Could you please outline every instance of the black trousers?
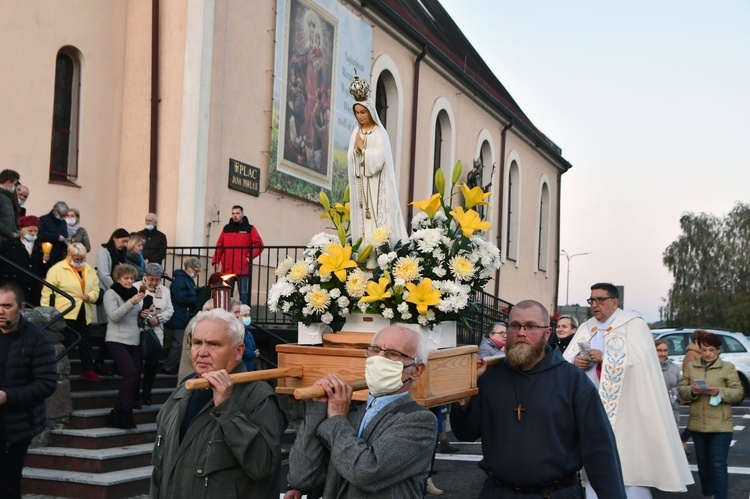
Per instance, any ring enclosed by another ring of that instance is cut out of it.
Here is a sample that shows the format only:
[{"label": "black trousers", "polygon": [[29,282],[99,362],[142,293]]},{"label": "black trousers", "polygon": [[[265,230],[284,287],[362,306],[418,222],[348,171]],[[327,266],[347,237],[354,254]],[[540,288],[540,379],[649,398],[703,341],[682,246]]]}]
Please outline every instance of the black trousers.
[{"label": "black trousers", "polygon": [[21,484],[23,464],[30,444],[30,440],[25,440],[2,448],[0,452],[0,499],[21,499]]}]

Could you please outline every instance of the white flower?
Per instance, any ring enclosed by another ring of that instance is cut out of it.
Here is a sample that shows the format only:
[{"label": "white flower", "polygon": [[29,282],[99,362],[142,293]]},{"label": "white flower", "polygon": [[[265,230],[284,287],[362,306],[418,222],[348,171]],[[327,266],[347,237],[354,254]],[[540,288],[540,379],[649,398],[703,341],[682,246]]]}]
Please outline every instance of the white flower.
[{"label": "white flower", "polygon": [[429,226],[430,219],[426,213],[419,211],[412,219],[412,231],[415,231],[425,226]]},{"label": "white flower", "polygon": [[366,313],[368,306],[368,304],[366,303],[358,303],[358,307],[362,313]]},{"label": "white flower", "polygon": [[381,313],[382,316],[387,319],[391,319],[394,317],[394,313],[392,309],[390,308],[384,308]]},{"label": "white flower", "polygon": [[368,238],[367,244],[372,244],[373,248],[378,248],[388,242],[392,230],[390,226],[379,226]]},{"label": "white flower", "polygon": [[418,251],[422,253],[432,253],[442,241],[442,230],[437,228],[429,228],[415,231],[410,238],[412,242],[416,242]]},{"label": "white flower", "polygon": [[417,317],[417,321],[420,325],[425,326],[429,325],[428,324],[428,320],[426,316],[427,315],[420,315]]},{"label": "white flower", "polygon": [[308,308],[309,307],[317,313],[322,313],[326,311],[331,301],[328,291],[322,288],[318,285],[313,285],[311,291],[304,296],[304,298]]},{"label": "white flower", "polygon": [[341,292],[340,289],[336,288],[329,290],[330,295],[332,299],[337,299],[341,296]]},{"label": "white flower", "polygon": [[408,312],[408,303],[406,302],[401,302],[397,307],[397,311],[402,314],[406,312]]},{"label": "white flower", "polygon": [[420,264],[420,260],[418,258],[411,256],[405,256],[398,259],[393,267],[393,276],[396,280],[400,279],[406,282],[415,281],[421,277],[422,268]]},{"label": "white flower", "polygon": [[331,313],[327,312],[321,316],[321,322],[325,323],[326,324],[330,324],[333,320],[333,316]]},{"label": "white flower", "polygon": [[352,271],[347,278],[346,284],[345,285],[347,293],[354,298],[359,298],[363,296],[366,290],[366,287],[368,280],[366,273],[361,269],[357,268]]},{"label": "white flower", "polygon": [[441,278],[445,276],[447,272],[444,268],[440,267],[436,267],[432,269],[433,274],[438,277],[442,277]]},{"label": "white flower", "polygon": [[287,257],[278,265],[275,271],[275,275],[279,277],[284,277],[289,271],[295,262],[291,257]]},{"label": "white flower", "polygon": [[412,314],[409,312],[407,311],[401,314],[401,319],[405,321],[408,321],[410,318],[411,320]]},{"label": "white flower", "polygon": [[341,308],[339,312],[339,313],[341,317],[345,317],[345,316],[349,315],[349,309],[347,308]]},{"label": "white flower", "polygon": [[[340,296],[337,300],[337,304],[340,308],[344,308],[349,306],[350,302],[350,300],[345,296]],[[330,294],[333,296],[333,293]]]},{"label": "white flower", "polygon": [[292,304],[293,303],[287,302],[283,304],[282,309],[282,313],[287,313],[291,310]]},{"label": "white flower", "polygon": [[475,268],[472,262],[467,258],[462,255],[457,255],[450,259],[450,268],[454,276],[458,279],[464,281],[471,279],[475,272]]},{"label": "white flower", "polygon": [[393,252],[386,253],[379,255],[377,260],[378,264],[378,266],[382,268],[385,267],[393,261],[397,256],[396,252],[391,251]]},{"label": "white flower", "polygon": [[394,282],[394,286],[399,286],[403,287],[405,285],[406,281],[403,279],[395,278],[393,282]]},{"label": "white flower", "polygon": [[291,268],[289,272],[287,277],[290,282],[294,283],[298,283],[305,279],[310,273],[310,268],[308,264],[304,262],[296,262]]}]

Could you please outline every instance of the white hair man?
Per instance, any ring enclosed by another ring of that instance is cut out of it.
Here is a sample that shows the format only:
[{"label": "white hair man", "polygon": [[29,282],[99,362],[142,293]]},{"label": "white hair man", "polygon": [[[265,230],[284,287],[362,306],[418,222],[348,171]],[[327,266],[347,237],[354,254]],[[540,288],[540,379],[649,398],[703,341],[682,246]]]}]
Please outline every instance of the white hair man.
[{"label": "white hair man", "polygon": [[143,257],[146,263],[157,263],[162,264],[166,256],[166,250],[168,243],[166,235],[157,229],[158,217],[156,213],[148,213],[145,218],[145,222],[144,229],[138,232],[146,238],[143,249]]},{"label": "white hair man", "polygon": [[428,355],[427,345],[420,334],[404,327],[390,326],[377,333],[368,349],[365,372],[369,393],[367,403],[351,409],[352,387],[335,375],[327,375],[315,383],[324,388],[327,397],[306,402],[304,419],[290,454],[287,499],[298,498],[304,493],[324,486],[323,497],[335,497],[345,499],[372,497],[396,499],[422,497],[436,440],[437,422],[433,413],[416,403],[409,394],[409,390],[424,371]]},{"label": "white hair man", "polygon": [[182,383],[164,405],[157,418],[157,438],[153,454],[153,470],[150,494],[151,498],[193,497],[199,489],[208,497],[228,497],[277,498],[280,466],[280,441],[286,422],[273,389],[265,381],[233,385],[228,373],[245,372],[245,367],[241,360],[244,349],[242,324],[234,316],[221,308],[196,314],[194,327],[190,336],[190,355],[196,377],[201,377],[210,383],[210,390],[188,391]]}]

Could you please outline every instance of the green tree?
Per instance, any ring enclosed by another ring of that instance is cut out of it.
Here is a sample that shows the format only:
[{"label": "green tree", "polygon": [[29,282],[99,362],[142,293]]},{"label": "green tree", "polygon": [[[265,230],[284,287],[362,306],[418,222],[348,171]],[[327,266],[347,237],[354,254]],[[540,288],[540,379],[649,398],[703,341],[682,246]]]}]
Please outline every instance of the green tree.
[{"label": "green tree", "polygon": [[662,318],[671,326],[717,327],[750,332],[750,205],[738,202],[724,218],[704,213],[686,213],[679,219],[682,232],[666,249],[663,255],[663,262],[673,275],[674,281],[668,295],[665,305],[660,308]]}]

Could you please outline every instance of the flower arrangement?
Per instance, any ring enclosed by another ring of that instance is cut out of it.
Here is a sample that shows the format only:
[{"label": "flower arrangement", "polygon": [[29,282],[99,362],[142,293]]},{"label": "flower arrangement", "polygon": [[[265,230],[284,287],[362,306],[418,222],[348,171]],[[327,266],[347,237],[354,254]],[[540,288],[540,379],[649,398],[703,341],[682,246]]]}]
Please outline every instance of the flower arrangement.
[{"label": "flower arrangement", "polygon": [[[466,184],[458,185],[464,201],[462,206],[452,207],[454,193],[461,171],[460,161],[454,170],[448,203],[443,198],[445,179],[440,170],[436,174],[435,182],[438,193],[425,200],[412,203],[419,211],[412,221],[412,233],[409,239],[390,245],[390,227],[380,227],[365,242],[358,240],[352,244],[349,229],[348,190],[343,203],[331,204],[322,192],[321,199],[325,212],[320,218],[331,219],[337,234],[320,233],[314,236],[304,253],[304,260],[297,262],[287,259],[275,270],[279,280],[271,287],[268,303],[272,312],[280,311],[308,325],[314,322],[329,323],[356,311],[379,314],[395,322],[412,323],[430,327],[442,321],[459,321],[468,327],[462,313],[476,305],[470,301],[471,293],[482,289],[500,265],[500,253],[497,247],[475,234],[490,229],[490,222],[482,221],[474,206],[489,204],[485,200],[492,194],[483,192],[480,187],[469,188]],[[365,264],[374,251],[378,266],[366,270]]]}]

